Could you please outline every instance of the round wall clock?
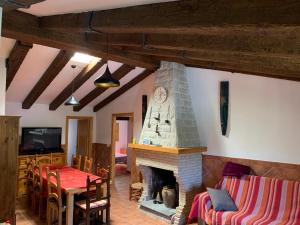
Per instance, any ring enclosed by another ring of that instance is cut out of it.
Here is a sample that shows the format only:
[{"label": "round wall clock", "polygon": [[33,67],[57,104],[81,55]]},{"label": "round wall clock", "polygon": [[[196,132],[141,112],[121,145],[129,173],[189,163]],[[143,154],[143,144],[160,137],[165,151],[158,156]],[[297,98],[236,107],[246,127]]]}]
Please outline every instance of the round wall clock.
[{"label": "round wall clock", "polygon": [[154,100],[158,103],[160,104],[166,101],[167,97],[167,90],[163,87],[157,87],[154,92]]}]

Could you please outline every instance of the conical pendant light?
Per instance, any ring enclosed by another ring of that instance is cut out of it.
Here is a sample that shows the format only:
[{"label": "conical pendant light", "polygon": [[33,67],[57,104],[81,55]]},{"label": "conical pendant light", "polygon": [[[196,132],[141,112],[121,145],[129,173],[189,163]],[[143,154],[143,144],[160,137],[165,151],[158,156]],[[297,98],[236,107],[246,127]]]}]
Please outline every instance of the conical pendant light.
[{"label": "conical pendant light", "polygon": [[[77,99],[73,96],[74,88],[74,80],[76,79],[73,79],[72,84],[72,94],[71,96],[65,103],[66,106],[79,106],[80,104],[78,100],[75,100]],[[74,75],[74,71],[76,67],[76,65],[71,65],[71,67],[73,70],[73,77]]]},{"label": "conical pendant light", "polygon": [[109,69],[108,64],[108,47],[109,49],[108,42],[108,34],[106,34],[106,38],[107,52],[107,56],[106,69],[103,75],[97,78],[94,82],[95,86],[100,87],[108,88],[111,87],[116,87],[120,86],[120,84],[119,80],[115,79],[112,75]]}]

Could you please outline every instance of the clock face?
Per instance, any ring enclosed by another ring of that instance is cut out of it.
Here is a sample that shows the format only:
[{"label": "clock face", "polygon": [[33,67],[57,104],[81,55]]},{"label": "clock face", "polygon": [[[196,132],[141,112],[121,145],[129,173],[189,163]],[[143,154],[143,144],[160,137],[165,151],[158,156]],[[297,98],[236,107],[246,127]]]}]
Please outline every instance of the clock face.
[{"label": "clock face", "polygon": [[157,87],[154,92],[154,99],[156,102],[161,104],[162,103],[166,101],[167,97],[167,90],[163,87]]}]

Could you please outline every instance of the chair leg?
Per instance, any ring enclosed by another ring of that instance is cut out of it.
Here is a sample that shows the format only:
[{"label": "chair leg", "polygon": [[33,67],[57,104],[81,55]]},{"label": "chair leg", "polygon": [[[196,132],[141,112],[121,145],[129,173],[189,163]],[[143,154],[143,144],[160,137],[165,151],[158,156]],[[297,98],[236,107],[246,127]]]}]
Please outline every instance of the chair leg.
[{"label": "chair leg", "polygon": [[106,210],[106,224],[109,225],[110,225],[110,207],[107,207]]},{"label": "chair leg", "polygon": [[58,209],[58,225],[62,225],[62,210],[60,209]]},{"label": "chair leg", "polygon": [[132,189],[130,184],[129,189],[129,201],[131,201]]},{"label": "chair leg", "polygon": [[86,213],[86,225],[90,225],[90,214],[88,213]]}]

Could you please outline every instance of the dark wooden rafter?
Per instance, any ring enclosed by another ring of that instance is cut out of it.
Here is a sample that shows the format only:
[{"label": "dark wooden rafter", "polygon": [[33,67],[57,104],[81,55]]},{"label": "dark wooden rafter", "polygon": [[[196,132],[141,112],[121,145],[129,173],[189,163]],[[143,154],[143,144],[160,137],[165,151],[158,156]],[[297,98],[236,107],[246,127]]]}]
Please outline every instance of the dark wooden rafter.
[{"label": "dark wooden rafter", "polygon": [[[293,0],[287,0],[282,5],[282,0],[258,0],[250,1],[220,0],[216,1],[206,0],[187,0],[171,2],[160,3],[122,8],[99,11],[95,11],[91,25],[95,29],[103,32],[114,33],[176,33],[195,34],[208,28],[229,27],[248,27],[254,30],[259,26],[296,26],[300,25],[300,2]],[[90,12],[85,13],[71,14],[45,17],[41,19],[41,26],[50,29],[72,29],[78,31],[89,31],[88,23],[90,16]]]},{"label": "dark wooden rafter", "polygon": [[111,102],[120,96],[140,82],[150,75],[155,71],[152,70],[146,70],[144,71],[136,77],[124,85],[119,89],[110,95],[99,103],[94,107],[94,112],[96,112],[98,111]]},{"label": "dark wooden rafter", "polygon": [[[298,27],[286,27],[280,32],[275,28],[258,28],[254,31],[249,32],[240,29],[228,29],[223,31],[215,30],[207,31],[206,33],[194,35],[176,34],[109,34],[109,42],[111,46],[140,47],[146,49],[157,48],[171,50],[192,51],[205,50],[237,52],[255,55],[285,56],[298,55],[300,54],[300,48],[296,46],[300,46],[300,26]],[[104,45],[106,43],[106,39],[101,35],[94,33],[88,33],[86,36],[88,41],[100,43]]]},{"label": "dark wooden rafter", "polygon": [[6,11],[8,11],[17,9],[22,8],[30,8],[31,5],[39,3],[44,1],[46,0],[0,0],[0,7],[1,7]]},{"label": "dark wooden rafter", "polygon": [[38,98],[50,84],[54,79],[70,60],[74,53],[69,51],[61,50],[56,57],[52,62],[48,68],[34,87],[30,92],[25,99],[22,104],[22,108],[25,109],[29,109],[34,103]]},{"label": "dark wooden rafter", "polygon": [[20,41],[16,41],[16,42],[9,56],[6,60],[7,75],[6,78],[6,90],[8,89],[16,74],[24,60],[26,56],[29,51],[33,46],[31,43],[24,43]]},{"label": "dark wooden rafter", "polygon": [[[95,42],[87,41],[86,39],[86,35],[81,33],[69,33],[63,32],[44,29],[40,28],[39,22],[39,18],[22,12],[16,11],[12,11],[14,12],[9,12],[3,15],[2,35],[5,37],[43,45],[60,49],[73,51],[77,51],[89,54],[104,59],[107,57],[106,46]],[[109,59],[115,61],[123,63],[134,66],[145,67],[143,68],[156,69],[159,65],[159,61],[156,60],[148,56],[137,55],[111,49],[109,52]]]},{"label": "dark wooden rafter", "polygon": [[[106,63],[102,60],[94,64],[92,64],[88,65],[82,69],[80,73],[76,76],[60,94],[51,102],[49,106],[49,110],[56,110],[72,93],[72,88],[75,88],[73,90],[74,92],[78,89],[91,77]],[[74,83],[74,87],[73,86]]]},{"label": "dark wooden rafter", "polygon": [[[223,51],[210,51],[204,50],[200,51],[183,51],[177,50],[155,49],[146,49],[134,47],[121,47],[124,51],[136,53],[136,54],[151,55],[161,60],[172,60],[176,62],[188,65],[194,64],[190,61],[203,62],[198,66],[206,69],[209,64],[211,69],[213,69],[212,64],[217,68],[222,67],[226,72],[226,65],[229,66],[227,71],[234,72],[239,72],[243,71],[249,74],[258,75],[267,77],[271,77],[281,79],[300,81],[300,58],[298,57],[290,58],[282,56],[270,56],[246,54],[242,54],[237,52]],[[208,62],[207,66],[203,65],[204,62]],[[213,64],[210,62],[214,62]]]},{"label": "dark wooden rafter", "polygon": [[[74,107],[74,111],[79,111],[96,98],[104,92],[107,88],[96,87],[83,98],[80,101],[80,105]],[[115,79],[119,80],[125,76],[131,71],[135,68],[134,67],[124,64],[119,68],[112,74]]]}]

